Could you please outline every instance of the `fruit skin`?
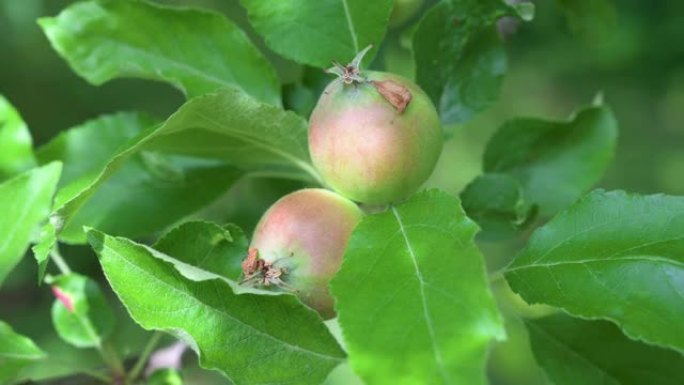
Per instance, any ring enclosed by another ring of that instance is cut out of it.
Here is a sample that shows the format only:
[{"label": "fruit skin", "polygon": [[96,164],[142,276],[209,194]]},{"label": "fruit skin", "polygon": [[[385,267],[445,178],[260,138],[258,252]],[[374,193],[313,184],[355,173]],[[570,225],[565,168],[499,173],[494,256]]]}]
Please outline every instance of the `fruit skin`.
[{"label": "fruit skin", "polygon": [[[425,182],[432,172],[442,150],[442,132],[438,113],[429,98],[416,84],[398,75],[380,72],[363,72],[369,82],[346,84],[338,79],[332,82],[322,94],[310,118],[309,135],[309,147],[313,162],[326,183],[342,195],[356,201],[369,204],[385,204],[407,197],[413,193]],[[411,101],[402,113],[379,93],[371,81],[384,81],[389,80],[402,85],[411,92]]]},{"label": "fruit skin", "polygon": [[256,227],[250,247],[257,249],[261,259],[279,268],[283,268],[284,272],[280,279],[286,284],[284,290],[295,289],[296,293],[303,302],[316,310],[326,319],[334,317],[334,301],[329,292],[328,285],[330,280],[339,270],[351,232],[363,216],[363,212],[351,201],[333,192],[322,189],[303,189],[284,196],[267,210]]}]

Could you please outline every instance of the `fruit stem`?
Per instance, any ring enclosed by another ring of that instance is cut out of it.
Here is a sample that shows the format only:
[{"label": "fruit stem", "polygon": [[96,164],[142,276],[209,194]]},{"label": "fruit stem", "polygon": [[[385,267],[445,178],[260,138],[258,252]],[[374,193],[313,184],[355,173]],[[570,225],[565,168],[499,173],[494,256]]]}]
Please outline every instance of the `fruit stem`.
[{"label": "fruit stem", "polygon": [[116,379],[123,379],[126,384],[128,383],[126,375],[126,371],[124,366],[118,354],[112,345],[108,341],[104,341],[101,345],[97,346],[98,351],[105,362],[110,368],[114,374]]},{"label": "fruit stem", "polygon": [[134,366],[129,373],[128,378],[133,381],[139,376],[148,360],[152,352],[159,342],[163,335],[160,331],[155,331],[150,338],[143,351],[136,362]]},{"label": "fruit stem", "polygon": [[62,274],[65,275],[71,274],[72,271],[64,259],[61,255],[56,244],[55,245],[50,252],[49,255],[53,262],[55,263]]}]

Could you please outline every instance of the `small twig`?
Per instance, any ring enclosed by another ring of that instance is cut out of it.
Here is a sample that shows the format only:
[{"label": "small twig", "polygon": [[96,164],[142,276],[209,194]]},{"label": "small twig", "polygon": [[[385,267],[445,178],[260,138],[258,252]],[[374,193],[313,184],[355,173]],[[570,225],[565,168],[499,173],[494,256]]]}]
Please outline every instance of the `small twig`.
[{"label": "small twig", "polygon": [[125,379],[126,377],[126,372],[122,362],[117,353],[109,342],[105,342],[97,348],[103,359],[107,364],[116,376]]},{"label": "small twig", "polygon": [[163,335],[163,333],[159,331],[155,331],[150,338],[147,344],[143,350],[140,356],[131,370],[128,377],[131,380],[135,380],[140,374],[154,349],[159,342]]},{"label": "small twig", "polygon": [[489,280],[490,284],[496,283],[501,280],[505,278],[504,276],[504,272],[507,268],[502,268],[490,274],[489,275]]},{"label": "small twig", "polygon": [[111,384],[112,380],[111,378],[104,374],[97,371],[85,368],[83,368],[78,370],[78,372],[82,374],[101,381],[107,384]]},{"label": "small twig", "polygon": [[[99,380],[105,383],[110,384],[112,383],[112,379],[105,374],[93,369],[85,368],[78,368],[75,372],[79,374],[85,375]],[[53,358],[54,362],[66,368],[72,369],[73,363],[62,360],[57,358]]]},{"label": "small twig", "polygon": [[55,245],[50,252],[50,257],[54,263],[55,263],[62,274],[70,274],[72,271],[64,259],[61,255],[58,249],[57,245]]}]

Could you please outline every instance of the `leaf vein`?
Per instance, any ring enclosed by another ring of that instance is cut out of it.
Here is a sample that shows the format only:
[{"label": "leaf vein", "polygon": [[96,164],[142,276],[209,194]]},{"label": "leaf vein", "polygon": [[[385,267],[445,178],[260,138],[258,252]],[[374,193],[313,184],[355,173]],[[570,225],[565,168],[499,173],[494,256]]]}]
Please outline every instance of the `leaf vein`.
[{"label": "leaf vein", "polygon": [[393,205],[391,209],[398,223],[400,231],[403,237],[408,253],[411,258],[419,285],[424,316],[431,342],[433,352],[440,374],[445,382],[445,383],[449,383],[449,375],[445,369],[444,361],[436,342],[436,337],[434,329],[433,322],[428,309],[426,294],[425,288],[426,284],[423,279],[414,250],[406,232],[401,217],[396,209]]},{"label": "leaf vein", "polygon": [[358,37],[355,30],[348,3],[348,0],[341,0],[344,8],[346,20],[350,31],[355,52],[358,53],[359,51]]},{"label": "leaf vein", "polygon": [[[248,323],[246,323],[221,309],[206,304],[196,297],[194,297],[172,285],[160,279],[156,276],[143,269],[127,259],[126,257],[112,248],[103,245],[103,247],[107,247],[111,252],[119,257],[123,261],[133,268],[139,271],[143,274],[155,280],[174,291],[191,300],[206,306],[208,309],[212,309],[217,312],[224,315],[228,318],[245,327],[254,331],[258,334],[284,345],[290,349],[303,352],[309,354],[328,360],[339,361],[338,358],[315,352],[300,346],[294,345],[286,341],[277,338],[259,329]],[[177,271],[174,267],[173,271]],[[171,262],[163,261],[167,263]]]}]

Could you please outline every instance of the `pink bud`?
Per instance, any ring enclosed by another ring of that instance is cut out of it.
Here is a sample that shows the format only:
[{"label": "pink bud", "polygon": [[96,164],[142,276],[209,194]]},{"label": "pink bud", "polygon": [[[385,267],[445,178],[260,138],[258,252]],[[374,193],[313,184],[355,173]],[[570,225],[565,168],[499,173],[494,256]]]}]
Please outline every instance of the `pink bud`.
[{"label": "pink bud", "polygon": [[51,288],[54,295],[70,312],[74,312],[74,307],[72,299],[65,293],[59,288],[56,286],[52,286]]}]

